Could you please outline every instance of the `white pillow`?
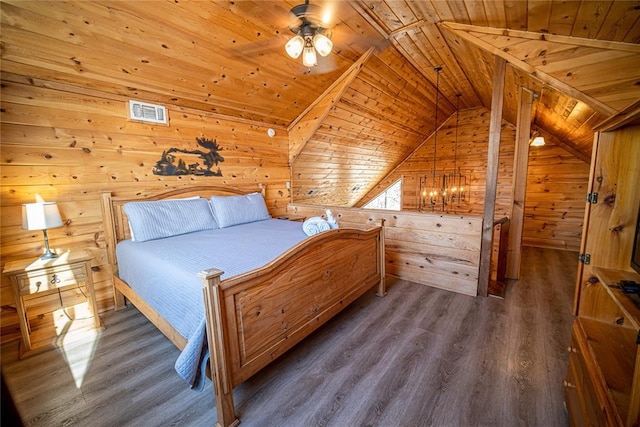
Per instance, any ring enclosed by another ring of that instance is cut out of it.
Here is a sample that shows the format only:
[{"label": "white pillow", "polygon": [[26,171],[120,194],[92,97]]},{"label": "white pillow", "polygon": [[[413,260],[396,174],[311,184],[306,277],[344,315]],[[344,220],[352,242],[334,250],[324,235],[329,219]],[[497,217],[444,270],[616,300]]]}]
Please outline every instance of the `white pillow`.
[{"label": "white pillow", "polygon": [[211,196],[210,201],[214,216],[219,228],[223,228],[235,225],[270,219],[270,216],[262,193],[251,193],[251,194],[235,196]]},{"label": "white pillow", "polygon": [[130,227],[132,240],[138,242],[168,237],[198,231],[209,230],[218,228],[207,200],[202,198],[163,200],[143,202],[130,202],[125,204],[123,208],[127,215]]}]

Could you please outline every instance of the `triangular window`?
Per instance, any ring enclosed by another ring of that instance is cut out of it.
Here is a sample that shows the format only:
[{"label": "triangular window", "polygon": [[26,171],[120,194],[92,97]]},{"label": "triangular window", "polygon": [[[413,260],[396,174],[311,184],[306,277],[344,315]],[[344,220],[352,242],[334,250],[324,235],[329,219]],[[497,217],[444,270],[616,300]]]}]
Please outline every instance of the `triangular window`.
[{"label": "triangular window", "polygon": [[376,197],[363,206],[366,209],[375,209],[394,210],[401,211],[401,206],[402,184],[402,179],[399,179]]}]

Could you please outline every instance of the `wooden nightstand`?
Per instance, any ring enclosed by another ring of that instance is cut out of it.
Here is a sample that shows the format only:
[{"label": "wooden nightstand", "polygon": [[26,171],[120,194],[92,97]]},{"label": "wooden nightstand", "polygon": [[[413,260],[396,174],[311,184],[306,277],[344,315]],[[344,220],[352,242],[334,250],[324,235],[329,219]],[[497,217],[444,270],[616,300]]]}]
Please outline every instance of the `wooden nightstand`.
[{"label": "wooden nightstand", "polygon": [[9,261],[2,272],[10,277],[12,285],[23,343],[20,352],[20,357],[27,357],[28,353],[49,348],[53,345],[41,345],[32,344],[32,333],[27,314],[24,297],[43,292],[56,290],[60,291],[64,288],[77,287],[84,283],[86,288],[89,307],[93,316],[93,326],[100,329],[101,323],[98,314],[91,272],[91,263],[92,257],[87,252],[74,250],[63,254],[56,258],[43,260],[36,259]]}]

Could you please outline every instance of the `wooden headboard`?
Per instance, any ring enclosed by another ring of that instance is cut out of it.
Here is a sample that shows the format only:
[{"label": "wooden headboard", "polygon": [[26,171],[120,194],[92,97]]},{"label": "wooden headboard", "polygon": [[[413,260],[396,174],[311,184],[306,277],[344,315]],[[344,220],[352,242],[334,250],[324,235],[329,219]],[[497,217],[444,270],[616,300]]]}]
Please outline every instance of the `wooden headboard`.
[{"label": "wooden headboard", "polygon": [[257,184],[238,187],[227,187],[211,185],[188,186],[161,192],[125,197],[112,196],[111,192],[107,191],[102,192],[101,199],[104,231],[107,246],[106,248],[109,262],[113,268],[113,273],[117,275],[117,263],[115,255],[115,248],[118,242],[125,240],[130,238],[130,230],[127,217],[123,208],[126,203],[138,201],[149,201],[182,198],[198,196],[208,198],[214,195],[224,196],[249,194],[255,192],[260,192],[265,195],[265,184]]}]

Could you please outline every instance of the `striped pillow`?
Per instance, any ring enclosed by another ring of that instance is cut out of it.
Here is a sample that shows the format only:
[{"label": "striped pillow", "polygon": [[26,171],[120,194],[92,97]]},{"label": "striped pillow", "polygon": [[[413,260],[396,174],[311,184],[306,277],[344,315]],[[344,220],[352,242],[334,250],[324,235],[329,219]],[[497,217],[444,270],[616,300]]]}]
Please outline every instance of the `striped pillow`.
[{"label": "striped pillow", "polygon": [[235,225],[270,219],[271,217],[268,212],[264,198],[261,193],[251,193],[251,194],[235,196],[211,196],[210,201],[213,210],[213,214],[220,229]]},{"label": "striped pillow", "polygon": [[127,215],[130,227],[132,240],[138,242],[146,241],[199,231],[215,229],[218,227],[207,200],[202,198],[165,200],[142,202],[129,202],[124,205],[124,210]]}]

